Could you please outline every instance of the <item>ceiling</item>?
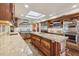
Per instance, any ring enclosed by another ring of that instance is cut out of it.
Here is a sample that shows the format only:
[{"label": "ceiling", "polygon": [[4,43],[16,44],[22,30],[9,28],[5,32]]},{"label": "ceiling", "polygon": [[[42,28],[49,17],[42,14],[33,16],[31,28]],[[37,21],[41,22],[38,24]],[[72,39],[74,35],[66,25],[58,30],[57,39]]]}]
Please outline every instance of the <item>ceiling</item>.
[{"label": "ceiling", "polygon": [[[26,19],[30,21],[31,22],[39,21],[40,20],[52,17],[55,15],[57,15],[65,12],[72,9],[72,6],[76,4],[74,3],[16,3],[15,6],[15,16],[19,18],[23,19],[27,20]],[[42,16],[44,16],[39,18],[36,16],[38,15],[34,16],[34,13],[33,15],[31,15],[31,11],[33,13],[33,12],[37,12],[35,14],[38,13],[39,14]],[[29,16],[28,15],[33,16],[37,18],[33,18],[27,17],[25,16]],[[30,6],[27,8],[25,8],[25,4],[26,5]],[[76,5],[78,5],[77,3]]]}]

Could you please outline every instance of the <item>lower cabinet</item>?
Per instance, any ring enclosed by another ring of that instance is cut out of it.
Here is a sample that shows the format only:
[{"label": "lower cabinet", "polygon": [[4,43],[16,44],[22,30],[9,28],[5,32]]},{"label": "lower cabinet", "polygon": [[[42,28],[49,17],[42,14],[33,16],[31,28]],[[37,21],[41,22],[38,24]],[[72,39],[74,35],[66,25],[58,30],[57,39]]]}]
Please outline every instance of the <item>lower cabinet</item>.
[{"label": "lower cabinet", "polygon": [[36,46],[44,55],[51,56],[60,56],[62,51],[61,50],[61,44],[59,43],[54,41],[53,43],[51,40],[50,40],[39,36],[34,34],[31,34],[31,40],[32,44]]},{"label": "lower cabinet", "polygon": [[33,34],[31,34],[31,38],[32,44],[36,46],[44,55],[46,55],[50,56],[51,55],[50,51],[51,53],[50,49],[51,50],[50,46],[52,44],[50,43],[51,41],[41,37]]},{"label": "lower cabinet", "polygon": [[45,40],[41,38],[41,46],[40,44],[41,48],[41,51],[46,55],[50,55],[50,41],[49,40]]},{"label": "lower cabinet", "polygon": [[34,35],[31,35],[32,40],[31,38],[31,40],[34,45],[39,48],[41,47],[39,47],[40,45],[40,38]]}]

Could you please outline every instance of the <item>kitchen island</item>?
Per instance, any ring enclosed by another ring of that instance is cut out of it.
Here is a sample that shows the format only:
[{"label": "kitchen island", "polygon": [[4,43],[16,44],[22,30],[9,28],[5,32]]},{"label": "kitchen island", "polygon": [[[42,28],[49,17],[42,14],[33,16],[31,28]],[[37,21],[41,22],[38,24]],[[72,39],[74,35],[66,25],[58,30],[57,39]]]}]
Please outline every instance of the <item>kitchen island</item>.
[{"label": "kitchen island", "polygon": [[20,33],[0,33],[0,56],[29,56],[33,55],[33,54],[31,50],[27,44],[22,38],[19,34]]},{"label": "kitchen island", "polygon": [[51,56],[60,56],[65,55],[66,49],[66,40],[69,38],[64,36],[54,34],[42,33],[36,32],[32,32],[31,34],[31,38],[32,44],[38,48],[43,54],[44,52],[44,55]]}]

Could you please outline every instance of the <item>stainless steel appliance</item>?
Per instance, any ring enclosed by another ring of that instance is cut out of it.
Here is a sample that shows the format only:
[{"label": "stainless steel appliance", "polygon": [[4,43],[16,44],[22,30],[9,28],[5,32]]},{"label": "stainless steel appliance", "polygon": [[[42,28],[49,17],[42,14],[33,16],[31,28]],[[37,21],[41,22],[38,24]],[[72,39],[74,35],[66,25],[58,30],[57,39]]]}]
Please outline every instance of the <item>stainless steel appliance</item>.
[{"label": "stainless steel appliance", "polygon": [[63,24],[64,34],[69,37],[69,40],[76,43],[79,43],[79,21],[75,20],[77,21],[70,21],[72,22],[67,21],[63,22]]}]

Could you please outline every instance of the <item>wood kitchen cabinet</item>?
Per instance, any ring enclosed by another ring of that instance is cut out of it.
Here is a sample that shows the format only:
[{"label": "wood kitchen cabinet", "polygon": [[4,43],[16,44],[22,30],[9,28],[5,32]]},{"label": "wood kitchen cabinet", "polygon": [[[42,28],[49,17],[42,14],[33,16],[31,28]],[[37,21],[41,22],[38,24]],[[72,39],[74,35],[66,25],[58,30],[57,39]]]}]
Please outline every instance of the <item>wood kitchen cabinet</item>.
[{"label": "wood kitchen cabinet", "polygon": [[10,21],[13,25],[15,22],[15,4],[11,3],[0,3],[0,20],[5,20]]},{"label": "wood kitchen cabinet", "polygon": [[31,33],[31,43],[37,47],[44,55],[51,56],[59,56],[66,50],[62,49],[61,48],[62,44],[58,43],[60,42],[54,42],[56,41],[53,42],[50,40],[46,38],[36,35]]},{"label": "wood kitchen cabinet", "polygon": [[36,32],[36,24],[34,22],[32,25],[32,31],[35,32]]},{"label": "wood kitchen cabinet", "polygon": [[49,40],[46,40],[42,39],[41,42],[41,50],[44,54],[48,55],[52,55],[50,53],[50,44],[51,44]]},{"label": "wood kitchen cabinet", "polygon": [[28,33],[20,33],[20,34],[24,40],[26,40],[30,39],[31,35]]},{"label": "wood kitchen cabinet", "polygon": [[31,34],[31,38],[32,44],[33,44],[45,55],[49,55],[47,56],[51,55],[51,50],[50,52],[51,47],[50,49],[51,43],[51,41],[41,37],[33,34]]},{"label": "wood kitchen cabinet", "polygon": [[32,40],[31,40],[34,45],[40,48],[40,43],[41,45],[40,39],[41,38],[34,35],[31,35]]},{"label": "wood kitchen cabinet", "polygon": [[0,20],[10,20],[11,19],[10,6],[9,4],[5,3],[0,3]]},{"label": "wood kitchen cabinet", "polygon": [[12,16],[13,8],[14,8],[13,4],[9,3],[0,3],[0,20],[11,20]]}]

